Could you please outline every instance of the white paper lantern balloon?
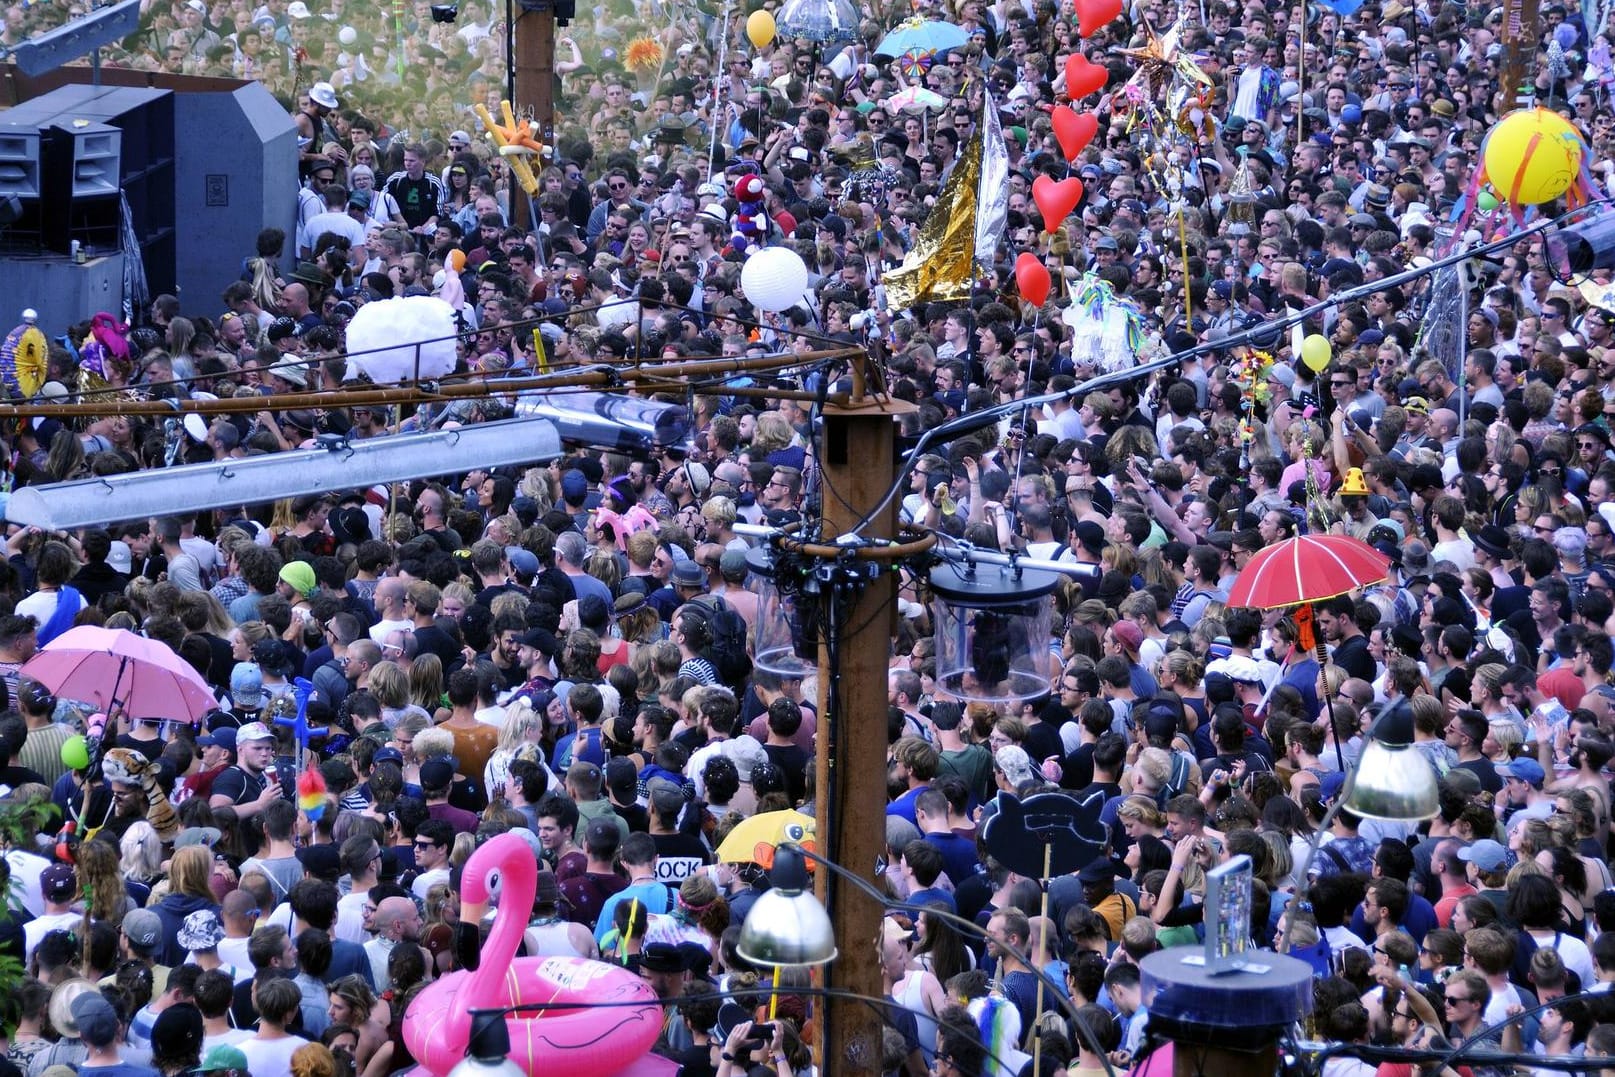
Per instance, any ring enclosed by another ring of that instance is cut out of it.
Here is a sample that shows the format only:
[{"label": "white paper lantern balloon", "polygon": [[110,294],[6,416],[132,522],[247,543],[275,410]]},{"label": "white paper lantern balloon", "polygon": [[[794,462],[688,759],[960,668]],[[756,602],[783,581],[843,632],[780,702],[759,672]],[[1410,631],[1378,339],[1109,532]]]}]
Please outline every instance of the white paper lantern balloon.
[{"label": "white paper lantern balloon", "polygon": [[800,301],[807,287],[808,275],[805,263],[794,251],[780,247],[769,247],[758,252],[746,261],[741,274],[741,283],[746,297],[759,309],[770,312],[784,311]]}]

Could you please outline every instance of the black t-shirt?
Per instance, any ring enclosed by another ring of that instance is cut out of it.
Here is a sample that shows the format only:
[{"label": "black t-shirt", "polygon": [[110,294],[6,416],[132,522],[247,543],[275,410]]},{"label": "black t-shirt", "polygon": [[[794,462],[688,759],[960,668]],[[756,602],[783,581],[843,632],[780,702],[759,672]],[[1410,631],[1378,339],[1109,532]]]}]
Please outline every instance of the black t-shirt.
[{"label": "black t-shirt", "polygon": [[1372,682],[1377,674],[1377,666],[1369,650],[1366,636],[1358,635],[1338,645],[1332,655],[1332,660],[1351,677]]},{"label": "black t-shirt", "polygon": [[1028,724],[1022,746],[1029,756],[1034,767],[1038,767],[1045,758],[1062,756],[1064,751],[1063,744],[1058,729],[1043,720]]},{"label": "black t-shirt", "polygon": [[1060,784],[1062,788],[1081,791],[1091,784],[1093,777],[1093,758],[1094,744],[1082,744],[1074,751],[1066,755],[1062,763],[1062,776]]},{"label": "black t-shirt", "polygon": [[658,854],[656,878],[674,891],[701,867],[710,862],[710,856],[703,842],[694,835],[682,833],[651,835]]},{"label": "black t-shirt", "polygon": [[431,175],[424,175],[419,179],[411,179],[407,174],[401,173],[386,181],[385,189],[397,202],[401,215],[411,229],[418,227],[438,214],[441,182]]},{"label": "black t-shirt", "polygon": [[800,803],[805,797],[805,775],[812,762],[812,755],[804,749],[793,744],[781,745],[765,744],[763,747],[770,760],[782,773],[786,781],[788,798],[794,803]]},{"label": "black t-shirt", "polygon": [[1481,758],[1476,760],[1456,763],[1455,768],[1468,770],[1476,775],[1483,790],[1488,794],[1495,794],[1502,789],[1503,783],[1501,777],[1497,774],[1493,763],[1489,759]]},{"label": "black t-shirt", "polygon": [[419,653],[431,653],[439,658],[445,675],[461,668],[465,662],[460,647],[449,633],[435,625],[414,630],[414,635]]}]

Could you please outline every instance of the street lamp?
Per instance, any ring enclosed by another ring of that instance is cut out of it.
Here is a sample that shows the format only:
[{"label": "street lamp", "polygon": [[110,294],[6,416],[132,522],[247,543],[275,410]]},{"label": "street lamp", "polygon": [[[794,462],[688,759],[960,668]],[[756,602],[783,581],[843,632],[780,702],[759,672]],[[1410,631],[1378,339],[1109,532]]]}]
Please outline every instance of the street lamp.
[{"label": "street lamp", "polygon": [[759,897],[745,919],[737,945],[738,954],[751,964],[777,969],[783,966],[819,966],[834,960],[838,953],[832,925],[824,908],[810,892],[803,850],[797,845],[783,844],[777,848],[770,876],[772,888]]},{"label": "street lamp", "polygon": [[1359,816],[1387,821],[1419,821],[1433,817],[1439,809],[1439,789],[1435,771],[1424,754],[1413,747],[1414,724],[1411,708],[1406,700],[1400,700],[1385,711],[1376,722],[1354,772],[1350,790],[1343,799],[1348,810]]},{"label": "street lamp", "polygon": [[[892,901],[861,876],[832,861],[792,843],[781,843],[775,849],[775,867],[770,876],[777,888],[781,883],[776,877],[784,867],[783,884],[794,889],[777,904],[768,904],[769,893],[758,899],[746,916],[737,949],[742,957],[765,965],[826,963],[836,956],[835,940],[830,935],[830,922],[818,900],[806,890],[804,860],[812,860],[889,909],[931,914],[983,940],[989,937],[981,925],[936,907]],[[1109,1077],[1116,1074],[1096,1036],[1060,986],[1026,954],[1021,955],[1026,967],[1042,982],[1050,997],[1059,1002],[1090,1049],[1103,1063]],[[759,961],[748,954],[748,938],[760,951],[766,944],[776,953],[797,953],[819,957],[819,961]]]}]

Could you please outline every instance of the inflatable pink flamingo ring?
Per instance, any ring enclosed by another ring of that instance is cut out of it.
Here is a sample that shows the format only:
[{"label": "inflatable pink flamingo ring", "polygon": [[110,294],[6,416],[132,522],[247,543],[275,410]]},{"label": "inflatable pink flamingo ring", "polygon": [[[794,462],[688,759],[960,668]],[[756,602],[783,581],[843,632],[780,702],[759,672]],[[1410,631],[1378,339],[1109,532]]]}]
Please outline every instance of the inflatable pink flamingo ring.
[{"label": "inflatable pink flamingo ring", "polygon": [[[474,852],[464,867],[461,917],[465,922],[478,923],[490,899],[490,877],[497,873],[501,881],[501,899],[476,972],[454,972],[427,987],[408,1008],[403,1027],[406,1045],[425,1071],[442,1077],[466,1057],[474,1010],[537,1004],[577,1004],[577,1009],[553,1008],[507,1017],[511,1049],[509,1058],[531,1076],[563,1073],[570,1077],[607,1077],[633,1065],[651,1048],[661,1031],[663,1015],[655,992],[640,978],[616,966],[580,958],[515,958],[536,893],[536,861],[528,844],[513,834],[498,835]],[[598,1003],[615,1003],[612,1008],[585,1008]]]}]

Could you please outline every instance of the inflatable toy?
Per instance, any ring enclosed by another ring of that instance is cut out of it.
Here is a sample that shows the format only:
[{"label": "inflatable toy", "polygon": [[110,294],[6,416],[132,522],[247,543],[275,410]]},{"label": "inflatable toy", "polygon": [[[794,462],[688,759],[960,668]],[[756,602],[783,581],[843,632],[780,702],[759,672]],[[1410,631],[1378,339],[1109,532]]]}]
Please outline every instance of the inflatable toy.
[{"label": "inflatable toy", "polygon": [[[563,1074],[567,1077],[607,1077],[633,1065],[653,1046],[661,1030],[663,1017],[657,998],[648,984],[627,970],[583,958],[552,957],[516,959],[536,890],[536,865],[530,847],[517,835],[503,833],[475,851],[464,867],[461,918],[478,923],[489,901],[493,878],[499,878],[500,904],[476,971],[451,973],[426,988],[409,1007],[404,1022],[404,1041],[425,1072],[443,1077],[465,1058],[472,1027],[471,1011],[529,1004],[577,1004],[579,1009],[548,1008],[507,1017],[511,1061],[530,1075]],[[582,1008],[599,1002],[618,1004],[608,1008]]]}]

